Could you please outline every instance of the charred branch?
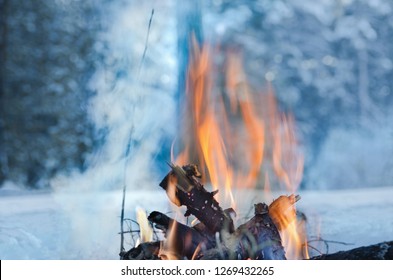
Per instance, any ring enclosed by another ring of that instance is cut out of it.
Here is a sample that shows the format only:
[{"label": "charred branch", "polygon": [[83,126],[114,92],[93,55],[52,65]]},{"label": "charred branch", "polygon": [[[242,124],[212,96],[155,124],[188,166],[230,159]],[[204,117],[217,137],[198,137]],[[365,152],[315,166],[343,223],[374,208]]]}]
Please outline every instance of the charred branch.
[{"label": "charred branch", "polygon": [[219,205],[213,196],[218,192],[208,192],[201,183],[196,179],[201,176],[196,165],[188,165],[181,167],[171,164],[169,165],[172,169],[162,181],[160,185],[166,192],[170,200],[175,204],[179,206],[183,205],[187,207],[187,211],[184,216],[194,215],[201,221],[212,234],[223,231],[234,232],[234,227],[232,219]]}]

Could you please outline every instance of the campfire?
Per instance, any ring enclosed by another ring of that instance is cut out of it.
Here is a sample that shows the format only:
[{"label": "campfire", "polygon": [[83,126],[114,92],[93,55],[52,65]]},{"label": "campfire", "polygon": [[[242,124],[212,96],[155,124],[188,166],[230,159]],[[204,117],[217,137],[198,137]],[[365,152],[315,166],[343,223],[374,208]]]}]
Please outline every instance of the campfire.
[{"label": "campfire", "polygon": [[[252,91],[242,67],[240,55],[228,51],[225,56],[218,54],[213,57],[226,61],[222,65],[225,71],[214,69],[211,51],[208,46],[200,47],[194,42],[189,65],[186,94],[184,119],[181,125],[183,137],[179,143],[173,142],[169,165],[170,171],[158,186],[165,190],[167,196],[178,212],[185,207],[184,216],[196,218],[190,225],[183,224],[161,212],[155,211],[148,216],[138,213],[138,220],[141,230],[140,242],[132,249],[121,253],[121,259],[308,259],[305,219],[298,219],[295,204],[300,198],[296,193],[303,172],[303,158],[300,151],[295,131],[294,120],[291,115],[279,113],[273,92],[269,86],[267,93],[256,93]],[[279,186],[286,193],[274,199],[269,205],[265,202],[249,203],[254,213],[246,222],[236,225],[240,219],[237,215],[237,201],[233,194],[233,188],[264,191],[266,197],[271,197],[271,184]],[[152,230],[149,223],[164,234],[162,240],[152,240]],[[182,151],[175,156],[176,147]],[[231,205],[227,209],[223,210],[222,205]],[[221,77],[215,77],[213,73],[221,73]]]}]

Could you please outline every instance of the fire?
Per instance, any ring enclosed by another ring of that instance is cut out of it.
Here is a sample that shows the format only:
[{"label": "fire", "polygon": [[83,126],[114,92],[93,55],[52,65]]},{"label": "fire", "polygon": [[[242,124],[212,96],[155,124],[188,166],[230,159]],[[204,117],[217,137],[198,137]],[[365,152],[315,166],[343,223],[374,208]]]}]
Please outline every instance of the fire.
[{"label": "fire", "polygon": [[[271,196],[270,189],[272,175],[275,175],[274,185],[284,186],[288,192],[295,193],[302,178],[303,166],[303,159],[296,136],[294,119],[291,115],[279,113],[273,91],[269,88],[268,92],[258,94],[253,91],[249,85],[246,74],[243,70],[241,57],[233,53],[229,53],[226,57],[224,80],[217,83],[214,74],[218,72],[213,69],[212,53],[208,46],[200,47],[194,42],[189,64],[186,95],[185,117],[183,125],[182,152],[175,158],[173,144],[171,153],[173,161],[180,166],[189,163],[198,163],[205,182],[211,184],[214,191],[220,189],[221,196],[218,200],[229,202],[232,208],[236,209],[236,201],[232,192],[234,187],[239,188],[253,188],[262,187],[264,181],[265,193]],[[284,246],[287,252],[288,258],[303,258],[303,247],[306,240],[296,220],[296,215],[282,215],[275,210],[285,208],[285,212],[294,213],[294,196],[289,196],[289,205],[281,205],[277,207],[277,202],[271,207],[276,219],[282,228],[281,232]]]},{"label": "fire", "polygon": [[175,219],[173,223],[170,227],[167,233],[167,239],[163,241],[162,240],[160,244],[159,257],[163,260],[176,260],[180,259],[176,252],[177,238],[176,234],[177,224],[176,220]]},{"label": "fire", "polygon": [[[213,191],[225,186],[224,199],[230,201],[232,208],[236,208],[236,203],[231,189],[235,185],[239,187],[251,188],[256,186],[263,160],[265,136],[265,124],[257,109],[258,102],[254,99],[242,73],[237,70],[241,61],[234,56],[230,56],[227,63],[228,72],[226,76],[227,92],[223,94],[213,88],[212,77],[211,54],[207,46],[200,49],[195,43],[194,51],[192,55],[188,74],[187,89],[187,112],[190,116],[186,118],[184,126],[190,130],[184,132],[184,151],[174,160],[179,165],[189,162],[198,162],[203,176],[212,186]],[[236,126],[229,120],[242,119]],[[230,110],[226,109],[228,101],[230,105]]]},{"label": "fire", "polygon": [[153,240],[153,230],[149,223],[148,219],[147,218],[146,212],[140,208],[137,208],[136,213],[136,218],[140,228],[140,236],[136,246],[140,243],[148,242]]},{"label": "fire", "polygon": [[270,127],[270,131],[273,148],[272,157],[272,162],[274,171],[279,180],[285,184],[287,191],[294,193],[297,189],[302,179],[304,159],[303,156],[299,150],[299,146],[295,132],[295,127],[293,115],[281,114],[277,113],[277,106],[273,91],[270,88],[267,96],[268,100],[268,104]]},{"label": "fire", "polygon": [[298,219],[295,207],[295,203],[300,200],[300,196],[291,194],[293,195],[287,196],[281,196],[277,199],[273,201],[269,207],[269,214],[272,219],[279,230],[281,234],[283,247],[286,248],[286,257],[289,259],[300,259],[309,258],[308,253],[307,246],[307,242],[305,228],[305,219]]}]

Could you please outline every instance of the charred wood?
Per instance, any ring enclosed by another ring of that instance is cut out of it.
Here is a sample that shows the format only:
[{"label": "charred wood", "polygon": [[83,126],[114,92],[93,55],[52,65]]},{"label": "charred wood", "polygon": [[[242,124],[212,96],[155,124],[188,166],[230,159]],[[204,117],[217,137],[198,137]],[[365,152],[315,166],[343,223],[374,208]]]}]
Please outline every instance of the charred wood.
[{"label": "charred wood", "polygon": [[369,246],[365,246],[346,251],[341,251],[331,254],[325,254],[311,258],[313,260],[393,260],[393,241],[388,242],[384,242],[377,244]]},{"label": "charred wood", "polygon": [[281,238],[277,228],[269,214],[269,207],[263,203],[259,203],[255,205],[255,216],[243,225],[239,226],[235,233],[235,234],[239,239],[239,243],[235,254],[241,259],[277,260],[282,260],[286,259],[284,249],[281,243]]},{"label": "charred wood", "polygon": [[142,243],[136,247],[126,252],[124,252],[120,253],[120,259],[123,260],[159,260],[160,242],[158,241],[156,242],[150,242]]},{"label": "charred wood", "polygon": [[284,248],[281,243],[281,238],[279,233],[269,214],[269,209],[267,205],[263,203],[259,203],[255,205],[255,215],[249,221],[238,227],[233,234],[226,233],[222,233],[221,242],[217,242],[216,247],[206,251],[199,255],[199,259],[207,260],[214,259],[229,259],[242,260],[246,259],[265,260],[286,260]]},{"label": "charred wood", "polygon": [[[173,243],[170,246],[171,254],[189,259],[193,259],[195,253],[199,250],[206,250],[211,248],[216,245],[213,236],[210,236],[208,232],[204,232],[193,228],[178,222],[170,218],[164,214],[157,211],[154,211],[149,215],[148,220],[154,224],[156,228],[160,229],[164,232],[168,242]],[[173,242],[167,239],[173,240]]]},{"label": "charred wood", "polygon": [[181,167],[171,164],[169,165],[172,169],[162,181],[160,185],[166,192],[171,201],[178,206],[185,205],[187,209],[185,216],[193,215],[199,219],[206,227],[209,232],[213,234],[216,232],[227,231],[231,233],[234,232],[234,227],[232,219],[219,205],[213,196],[218,192],[208,192],[201,183],[196,179],[201,176],[196,165],[188,165]]}]

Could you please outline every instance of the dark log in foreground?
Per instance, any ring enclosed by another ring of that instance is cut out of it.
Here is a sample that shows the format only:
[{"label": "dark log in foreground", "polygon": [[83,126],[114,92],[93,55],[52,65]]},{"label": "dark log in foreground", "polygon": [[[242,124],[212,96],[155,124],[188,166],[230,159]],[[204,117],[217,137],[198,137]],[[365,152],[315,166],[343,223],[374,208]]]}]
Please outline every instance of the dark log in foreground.
[{"label": "dark log in foreground", "polygon": [[185,256],[188,259],[192,259],[198,247],[202,248],[205,250],[211,248],[215,246],[214,238],[200,232],[193,228],[189,227],[170,218],[164,214],[157,211],[154,211],[149,215],[148,220],[154,224],[156,228],[161,229],[165,233],[165,237],[171,239],[176,242],[171,242],[171,248],[172,254],[183,257]]},{"label": "dark log in foreground", "polygon": [[374,245],[361,247],[346,251],[341,251],[331,254],[325,254],[311,258],[313,260],[393,260],[393,241],[388,242],[384,242]]},{"label": "dark log in foreground", "polygon": [[[361,247],[346,251],[341,251],[331,254],[325,254],[318,256],[312,257],[311,260],[393,260],[393,241],[389,241],[373,245]],[[143,243],[125,253],[121,257],[122,260],[155,260],[159,259],[160,242],[150,242],[146,243]],[[239,256],[234,255],[229,248],[223,246],[218,249],[212,249],[205,252],[204,255],[195,259],[211,260],[240,259]]]},{"label": "dark log in foreground", "polygon": [[136,247],[126,252],[120,254],[120,259],[123,260],[159,260],[160,241],[156,241],[158,242],[150,242],[142,243]]},{"label": "dark log in foreground", "polygon": [[234,227],[232,219],[219,205],[213,196],[218,192],[208,192],[197,179],[200,175],[196,165],[188,165],[181,167],[171,164],[172,171],[168,173],[159,185],[165,190],[170,200],[178,206],[184,205],[188,208],[185,216],[193,215],[201,221],[211,233],[220,232],[223,230],[231,233],[234,232]]}]

